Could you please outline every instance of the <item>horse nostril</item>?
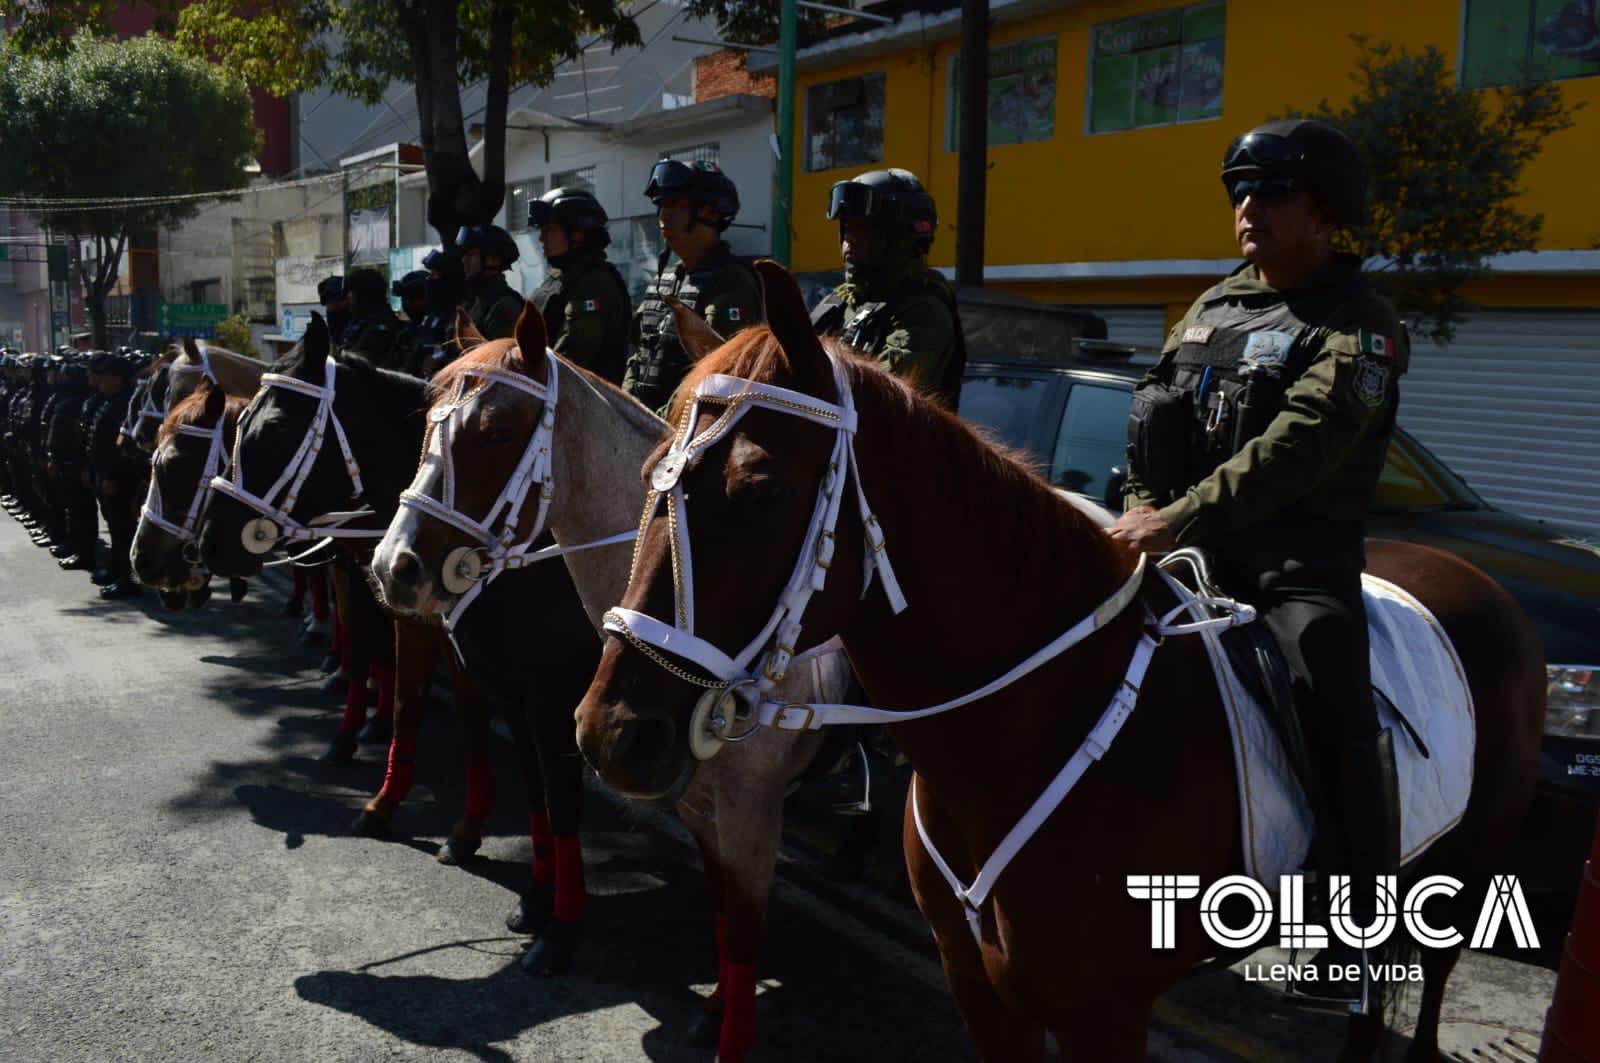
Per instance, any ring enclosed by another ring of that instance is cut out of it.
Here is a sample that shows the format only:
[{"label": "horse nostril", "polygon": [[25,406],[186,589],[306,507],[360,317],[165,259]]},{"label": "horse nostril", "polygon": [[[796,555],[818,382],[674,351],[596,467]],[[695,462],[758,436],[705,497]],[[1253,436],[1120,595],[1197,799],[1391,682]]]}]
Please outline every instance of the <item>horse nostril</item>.
[{"label": "horse nostril", "polygon": [[402,548],[396,551],[388,566],[388,578],[391,583],[399,587],[413,590],[422,583],[423,571],[420,559],[409,549]]},{"label": "horse nostril", "polygon": [[653,768],[671,752],[677,729],[671,720],[659,717],[639,717],[626,726],[619,728],[614,735],[611,751],[612,759],[626,764],[632,774],[648,776]]}]

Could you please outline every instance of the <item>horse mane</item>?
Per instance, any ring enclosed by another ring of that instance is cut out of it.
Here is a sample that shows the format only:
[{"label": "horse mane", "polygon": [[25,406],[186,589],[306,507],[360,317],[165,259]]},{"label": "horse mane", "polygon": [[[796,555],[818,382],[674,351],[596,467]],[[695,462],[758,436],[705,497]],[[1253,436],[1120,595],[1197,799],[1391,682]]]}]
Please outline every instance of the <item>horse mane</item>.
[{"label": "horse mane", "polygon": [[374,386],[382,391],[391,393],[384,398],[411,398],[424,391],[427,385],[422,379],[407,373],[378,366],[365,356],[350,352],[340,351],[336,357],[330,356],[335,363],[351,370],[370,387]]},{"label": "horse mane", "polygon": [[[833,337],[819,337],[826,352],[843,362],[863,423],[870,417],[880,419],[884,430],[895,442],[895,454],[912,456],[917,467],[939,473],[914,477],[915,489],[952,525],[960,525],[963,514],[981,511],[992,524],[984,532],[992,544],[1002,544],[1010,561],[1024,571],[1049,571],[1069,547],[1094,551],[1082,570],[1124,574],[1131,569],[1129,560],[1089,517],[1054,491],[1031,458],[998,444],[885,369],[877,359],[857,353]],[[671,405],[671,423],[680,424],[699,382],[713,374],[726,374],[780,387],[792,385],[793,372],[790,360],[767,326],[746,329],[722,347],[700,359],[689,371]],[[989,485],[990,497],[971,497],[973,484]],[[869,501],[885,487],[869,483],[865,486]]]},{"label": "horse mane", "polygon": [[[158,449],[178,435],[179,427],[187,425],[200,426],[203,420],[210,389],[201,388],[187,396],[172,409],[158,430],[155,444]],[[236,419],[248,405],[248,400],[226,395],[223,417],[224,424],[231,417]]]}]

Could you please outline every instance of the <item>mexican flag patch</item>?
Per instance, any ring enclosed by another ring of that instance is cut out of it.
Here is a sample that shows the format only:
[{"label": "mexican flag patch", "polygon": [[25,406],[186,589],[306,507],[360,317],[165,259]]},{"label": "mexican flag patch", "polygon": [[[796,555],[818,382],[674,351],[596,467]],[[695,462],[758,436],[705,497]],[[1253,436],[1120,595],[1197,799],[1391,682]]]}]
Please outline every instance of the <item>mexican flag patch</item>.
[{"label": "mexican flag patch", "polygon": [[1364,330],[1360,330],[1359,335],[1360,350],[1362,354],[1368,354],[1387,359],[1392,357],[1395,349],[1395,341],[1393,337]]},{"label": "mexican flag patch", "polygon": [[742,309],[738,307],[729,308],[728,317],[730,321],[742,321]]},{"label": "mexican flag patch", "polygon": [[590,312],[597,311],[599,307],[598,301],[594,299],[586,299],[583,303],[583,309]]}]

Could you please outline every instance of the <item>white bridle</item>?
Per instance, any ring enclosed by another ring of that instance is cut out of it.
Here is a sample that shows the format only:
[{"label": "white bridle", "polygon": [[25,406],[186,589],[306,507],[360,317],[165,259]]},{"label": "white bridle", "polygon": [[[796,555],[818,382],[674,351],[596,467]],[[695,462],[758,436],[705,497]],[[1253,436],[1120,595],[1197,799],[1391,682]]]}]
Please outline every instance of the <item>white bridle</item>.
[{"label": "white bridle", "polygon": [[[897,615],[907,604],[895,579],[880,528],[867,503],[853,446],[857,417],[844,365],[830,354],[840,402],[832,405],[809,395],[728,376],[709,376],[696,388],[693,404],[676,440],[653,471],[639,537],[666,497],[673,568],[676,624],[669,625],[639,612],[615,606],[604,615],[604,630],[619,635],[672,674],[707,689],[691,715],[689,745],[696,758],[708,759],[725,743],[749,736],[727,734],[742,699],[754,702],[755,725],[800,732],[834,724],[902,723],[946,712],[985,698],[1022,678],[1110,623],[1137,599],[1146,568],[1144,554],[1123,584],[1088,616],[1003,675],[969,693],[926,708],[904,711],[843,704],[781,704],[769,696],[793,658],[806,603],[825,584],[833,554],[834,537],[844,480],[853,478],[867,539],[863,595],[876,571],[880,575],[892,608]],[[775,410],[835,429],[834,448],[795,569],[769,621],[737,656],[731,657],[693,633],[693,588],[686,508],[680,477],[695,459],[728,435],[739,419],[753,407]],[[1090,732],[1063,768],[985,862],[971,885],[961,882],[937,850],[924,825],[914,785],[911,805],[920,840],[963,907],[974,938],[981,942],[981,907],[1004,869],[1064,799],[1092,762],[1103,756],[1131,714],[1160,636],[1249,621],[1255,615],[1248,605],[1222,619],[1172,627],[1170,621],[1187,603],[1158,621],[1149,614],[1120,685]],[[723,414],[700,436],[684,441],[699,418],[701,403],[725,406]],[[657,650],[692,661],[720,680],[711,683],[671,664]],[[775,642],[758,674],[749,665],[770,642]]]},{"label": "white bridle", "polygon": [[[475,540],[478,546],[453,549],[444,559],[440,580],[448,591],[461,596],[442,619],[450,634],[463,614],[490,582],[504,572],[579,551],[625,542],[638,535],[634,530],[587,543],[569,546],[551,545],[534,551],[533,544],[544,532],[555,489],[553,466],[553,439],[559,387],[554,353],[546,350],[549,384],[540,383],[525,375],[488,366],[465,368],[455,400],[437,405],[428,413],[429,426],[416,482],[399,496],[401,505],[446,524]],[[545,407],[520,459],[485,516],[479,521],[461,512],[456,503],[456,476],[450,437],[473,401],[482,398],[495,384],[511,388],[543,401]],[[536,485],[539,493],[533,524],[527,535],[518,540],[517,531],[523,511]],[[438,470],[443,497],[438,500],[416,489],[433,470]],[[482,383],[468,391],[467,377],[478,378]]]},{"label": "white bridle", "polygon": [[208,449],[205,465],[181,525],[173,523],[165,518],[163,502],[158,483],[158,470],[152,472],[147,498],[141,513],[143,519],[185,544],[197,541],[197,525],[206,499],[213,487],[214,480],[222,466],[225,453],[224,424],[226,417],[226,412],[210,430],[188,424],[177,426],[177,435],[208,440]]},{"label": "white bridle", "polygon": [[[262,514],[245,525],[242,534],[244,549],[254,554],[266,554],[281,540],[289,541],[331,538],[382,538],[385,529],[353,529],[341,527],[349,520],[372,514],[370,510],[327,513],[304,524],[291,515],[301,490],[315,465],[330,421],[343,457],[345,469],[353,488],[352,498],[360,499],[364,492],[359,466],[352,452],[342,423],[333,409],[337,364],[330,356],[325,363],[325,384],[320,386],[285,374],[267,373],[260,378],[261,388],[238,420],[231,479],[217,474],[211,481],[212,488]],[[263,495],[257,496],[244,488],[240,451],[244,435],[245,418],[264,394],[275,387],[318,399],[316,412],[299,447],[274,484]],[[275,501],[282,495],[281,506]]]},{"label": "white bridle", "polygon": [[150,387],[145,389],[143,406],[138,410],[134,420],[134,432],[145,420],[154,420],[162,423],[171,411],[171,399],[174,375],[200,373],[214,384],[220,383],[211,366],[207,352],[203,346],[200,350],[200,364],[179,364],[176,360],[166,366],[168,373],[168,387],[163,396],[162,404],[158,407],[153,398],[153,377]]}]

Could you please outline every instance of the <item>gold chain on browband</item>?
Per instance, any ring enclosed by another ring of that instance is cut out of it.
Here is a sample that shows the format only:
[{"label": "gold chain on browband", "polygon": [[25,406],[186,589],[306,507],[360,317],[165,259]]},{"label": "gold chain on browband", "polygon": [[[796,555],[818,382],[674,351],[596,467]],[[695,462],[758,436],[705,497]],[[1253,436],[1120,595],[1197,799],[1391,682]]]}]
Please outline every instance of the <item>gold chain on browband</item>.
[{"label": "gold chain on browband", "polygon": [[608,611],[604,619],[610,622],[624,637],[633,646],[670,674],[690,684],[707,689],[720,689],[730,684],[723,681],[707,681],[677,666],[635,635],[620,616]]}]

